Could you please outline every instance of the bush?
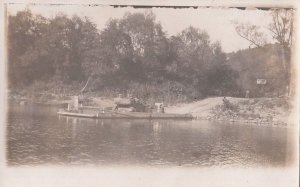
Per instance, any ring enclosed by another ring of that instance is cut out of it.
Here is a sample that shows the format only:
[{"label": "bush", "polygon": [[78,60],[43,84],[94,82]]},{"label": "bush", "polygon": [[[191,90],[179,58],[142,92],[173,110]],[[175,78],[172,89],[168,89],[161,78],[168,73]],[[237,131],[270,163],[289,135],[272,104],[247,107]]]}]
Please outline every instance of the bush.
[{"label": "bush", "polygon": [[225,111],[226,110],[237,111],[238,109],[238,105],[236,105],[230,102],[228,99],[224,98],[223,101],[223,105],[222,105]]}]

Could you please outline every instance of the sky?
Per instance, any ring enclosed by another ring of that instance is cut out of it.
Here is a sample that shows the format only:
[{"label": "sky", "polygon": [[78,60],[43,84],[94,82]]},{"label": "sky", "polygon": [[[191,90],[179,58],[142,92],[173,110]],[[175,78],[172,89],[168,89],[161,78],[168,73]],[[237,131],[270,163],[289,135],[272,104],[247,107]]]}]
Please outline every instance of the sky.
[{"label": "sky", "polygon": [[[266,27],[270,24],[271,20],[270,12],[261,10],[241,10],[233,8],[229,9],[215,8],[182,9],[164,8],[151,8],[152,12],[156,15],[156,20],[162,25],[163,29],[167,32],[168,36],[175,35],[184,29],[190,26],[205,30],[210,36],[212,41],[220,41],[224,52],[233,52],[242,49],[249,48],[250,44],[249,42],[239,36],[236,32],[232,23],[234,21],[245,23],[251,23],[260,26],[267,36],[269,41],[272,40]],[[72,5],[35,5],[13,4],[8,4],[8,13],[13,15],[20,11],[24,10],[26,8],[30,9],[33,13],[42,15],[49,18],[52,18],[59,13],[65,14],[71,17],[72,15],[85,16],[90,18],[97,26],[99,30],[103,29],[110,18],[122,18],[125,12],[129,12],[133,13],[138,12],[143,12],[147,9],[135,9],[130,7],[122,8],[115,8],[107,6]]]}]

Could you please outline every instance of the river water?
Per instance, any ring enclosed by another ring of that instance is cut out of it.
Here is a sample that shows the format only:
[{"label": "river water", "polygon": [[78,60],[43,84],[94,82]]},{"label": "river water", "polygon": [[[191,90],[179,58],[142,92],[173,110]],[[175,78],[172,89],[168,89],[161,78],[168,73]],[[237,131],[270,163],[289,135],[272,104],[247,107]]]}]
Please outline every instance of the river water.
[{"label": "river water", "polygon": [[180,166],[201,167],[205,166],[230,167],[288,167],[293,163],[295,152],[294,146],[295,134],[295,129],[269,127],[241,124],[228,124],[204,121],[181,120],[105,120],[87,119],[57,116],[55,107],[10,105],[7,118],[7,161],[9,166],[56,165],[81,165],[104,166],[118,166],[122,165],[137,166]]}]

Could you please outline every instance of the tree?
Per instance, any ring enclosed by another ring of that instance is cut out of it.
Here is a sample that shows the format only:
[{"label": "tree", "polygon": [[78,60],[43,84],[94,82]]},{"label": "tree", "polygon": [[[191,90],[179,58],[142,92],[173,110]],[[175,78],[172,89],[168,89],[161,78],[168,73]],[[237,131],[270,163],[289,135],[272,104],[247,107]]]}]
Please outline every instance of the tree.
[{"label": "tree", "polygon": [[25,85],[29,84],[32,80],[43,77],[45,74],[39,70],[47,69],[47,64],[43,60],[46,54],[44,50],[41,49],[41,41],[45,36],[45,32],[47,29],[48,20],[40,15],[34,15],[28,10],[23,11],[19,12],[14,16],[9,15],[8,22],[8,58],[9,62],[8,66],[9,86],[14,87]]},{"label": "tree", "polygon": [[[185,84],[193,87],[197,89],[199,96],[206,96],[212,94],[218,90],[223,94],[227,94],[229,89],[226,89],[235,83],[234,79],[236,76],[226,64],[226,56],[223,52],[221,46],[219,42],[211,42],[209,36],[206,31],[193,27],[189,27],[176,36],[171,39],[171,44],[176,52],[176,57],[172,63],[169,68],[172,73],[177,76],[177,81],[183,82]],[[223,89],[224,85],[227,88]]]},{"label": "tree", "polygon": [[[120,19],[110,19],[104,29],[100,32],[94,23],[85,17],[74,16],[70,17],[60,14],[50,19],[34,14],[27,10],[18,12],[16,16],[9,16],[9,68],[10,86],[18,84],[24,89],[31,85],[33,89],[44,90],[50,90],[54,92],[59,92],[63,90],[73,92],[85,91],[89,89],[100,91],[104,89],[109,93],[127,91],[131,91],[144,98],[158,98],[179,99],[178,95],[183,95],[189,98],[197,98],[211,94],[219,87],[224,87],[223,92],[230,89],[230,82],[234,78],[233,74],[226,64],[226,57],[222,50],[220,43],[211,41],[206,31],[192,27],[187,28],[177,35],[168,38],[160,23],[156,21],[155,15],[150,11],[142,13],[127,13]],[[218,78],[221,73],[223,78]]]},{"label": "tree", "polygon": [[282,59],[282,66],[285,77],[287,84],[287,91],[289,95],[291,91],[291,86],[293,89],[293,85],[291,85],[291,48],[293,44],[293,19],[294,13],[292,9],[277,9],[272,12],[272,23],[270,24],[268,29],[270,30],[274,39],[280,44],[281,48],[279,52],[280,55],[281,53]]},{"label": "tree", "polygon": [[235,28],[236,31],[239,36],[245,39],[257,47],[262,47],[267,43],[265,34],[261,31],[259,26],[253,25],[249,23],[239,23],[235,22],[236,25]]},{"label": "tree", "polygon": [[269,26],[268,29],[270,30],[273,37],[276,40],[282,45],[286,46],[287,47],[291,47],[291,46],[293,42],[293,19],[294,13],[292,9],[276,9],[272,11],[272,22]]},{"label": "tree", "polygon": [[8,25],[9,29],[8,36],[9,76],[10,86],[16,87],[29,85],[35,81],[47,81],[54,79],[65,83],[69,83],[73,81],[86,81],[91,74],[91,70],[99,61],[100,36],[96,27],[88,18],[81,18],[77,16],[70,18],[61,14],[52,19],[48,19],[38,15],[34,15],[28,10],[18,12],[15,16],[9,16]]},{"label": "tree", "polygon": [[191,84],[195,86],[199,83],[199,79],[203,72],[211,60],[212,56],[212,52],[211,47],[209,36],[205,31],[193,27],[189,27],[176,36],[172,38],[172,46],[174,44],[177,55],[176,65],[177,67],[174,73],[178,74],[178,78],[181,79],[187,83]]},{"label": "tree", "polygon": [[[294,12],[293,9],[275,9],[271,11],[272,21],[267,28],[270,32],[274,39],[281,47],[278,52],[282,57],[281,64],[286,83],[288,87],[287,91],[290,95],[291,72],[291,47],[293,44],[293,16]],[[235,23],[235,27],[238,34],[243,38],[247,40],[252,44],[258,47],[262,47],[266,44],[266,40],[264,36],[264,33],[260,31],[258,26],[252,25],[251,24]]]},{"label": "tree", "polygon": [[45,46],[49,46],[48,49],[50,54],[52,55],[48,57],[52,60],[55,71],[55,75],[61,77],[62,80],[67,81],[81,81],[86,79],[90,76],[91,72],[91,67],[96,67],[94,66],[99,60],[99,55],[98,57],[100,37],[97,30],[95,25],[89,21],[88,17],[83,19],[76,16],[74,16],[70,19],[63,15],[59,15],[52,19],[49,25],[48,36],[48,40]]},{"label": "tree", "polygon": [[120,82],[135,80],[133,81],[141,81],[152,80],[162,75],[158,70],[166,63],[168,45],[167,40],[160,24],[155,22],[155,15],[151,12],[146,12],[144,13],[134,13],[136,14],[126,13],[122,19],[113,19],[108,22],[106,28],[101,33],[101,53],[103,63],[111,67],[111,70],[114,74],[116,79]]}]

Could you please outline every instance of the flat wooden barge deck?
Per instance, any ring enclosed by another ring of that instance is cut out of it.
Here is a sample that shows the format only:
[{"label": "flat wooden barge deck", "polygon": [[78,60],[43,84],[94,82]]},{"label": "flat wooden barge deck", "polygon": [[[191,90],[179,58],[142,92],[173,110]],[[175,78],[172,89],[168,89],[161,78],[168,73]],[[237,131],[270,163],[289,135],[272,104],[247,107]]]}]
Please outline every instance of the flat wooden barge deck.
[{"label": "flat wooden barge deck", "polygon": [[86,113],[74,112],[64,111],[60,111],[56,114],[63,116],[79,117],[84,118],[104,119],[191,119],[193,118],[192,115],[188,114],[181,114],[163,113],[157,113],[137,112],[117,112],[111,111],[113,112],[97,113]]}]

